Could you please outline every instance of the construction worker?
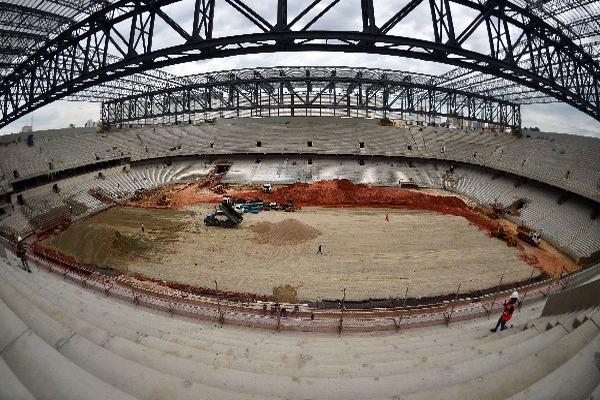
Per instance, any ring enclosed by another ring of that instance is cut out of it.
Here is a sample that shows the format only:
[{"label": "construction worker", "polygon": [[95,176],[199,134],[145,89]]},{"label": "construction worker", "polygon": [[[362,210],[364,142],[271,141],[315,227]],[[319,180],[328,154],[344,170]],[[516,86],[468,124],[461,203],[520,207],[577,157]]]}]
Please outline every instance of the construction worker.
[{"label": "construction worker", "polygon": [[19,236],[17,242],[17,255],[21,260],[23,269],[30,273],[32,272],[28,264],[26,250],[25,245],[22,240],[22,236]]},{"label": "construction worker", "polygon": [[496,332],[499,326],[501,331],[503,331],[507,322],[511,320],[513,313],[515,309],[515,305],[518,300],[518,292],[514,291],[511,295],[509,301],[504,303],[504,307],[503,312],[498,321],[495,328],[489,330],[492,332]]},{"label": "construction worker", "polygon": [[387,212],[385,216],[385,221],[389,221],[389,215]]},{"label": "construction worker", "polygon": [[143,234],[145,232],[145,228],[143,223],[141,223],[141,230]]},{"label": "construction worker", "polygon": [[317,254],[323,254],[322,251],[322,244],[319,244],[318,247]]}]

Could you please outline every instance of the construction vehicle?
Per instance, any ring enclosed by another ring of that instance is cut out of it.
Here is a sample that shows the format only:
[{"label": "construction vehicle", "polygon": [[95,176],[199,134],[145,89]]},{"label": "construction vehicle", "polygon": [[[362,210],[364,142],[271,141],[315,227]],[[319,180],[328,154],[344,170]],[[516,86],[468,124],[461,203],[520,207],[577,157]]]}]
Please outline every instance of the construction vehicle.
[{"label": "construction vehicle", "polygon": [[247,213],[258,214],[264,208],[264,204],[262,200],[256,199],[255,200],[246,202],[237,202],[235,206],[243,210],[243,213]]},{"label": "construction vehicle", "polygon": [[285,212],[294,212],[300,209],[300,207],[294,205],[293,200],[289,199],[287,203],[284,203],[280,205],[280,209]]},{"label": "construction vehicle", "polygon": [[262,185],[261,189],[263,193],[271,193],[272,191],[272,187],[270,183],[266,183]]},{"label": "construction vehicle", "polygon": [[541,240],[541,236],[539,232],[532,229],[524,225],[517,226],[517,237],[523,241],[533,246],[539,246]]},{"label": "construction vehicle", "polygon": [[239,214],[244,214],[245,212],[244,208],[239,204],[236,204],[235,203],[234,208]]},{"label": "construction vehicle", "polygon": [[215,211],[208,214],[204,219],[204,223],[208,226],[219,226],[227,228],[237,227],[243,220],[243,216],[239,212],[235,210],[229,198],[224,198],[220,204],[219,209]]},{"label": "construction vehicle", "polygon": [[489,209],[485,210],[488,217],[492,219],[497,219],[501,218],[504,214],[505,210],[504,206],[501,203],[495,202],[491,204]]},{"label": "construction vehicle", "polygon": [[270,203],[266,203],[263,205],[263,209],[266,211],[278,211],[281,209],[279,205],[275,202],[268,202]]}]

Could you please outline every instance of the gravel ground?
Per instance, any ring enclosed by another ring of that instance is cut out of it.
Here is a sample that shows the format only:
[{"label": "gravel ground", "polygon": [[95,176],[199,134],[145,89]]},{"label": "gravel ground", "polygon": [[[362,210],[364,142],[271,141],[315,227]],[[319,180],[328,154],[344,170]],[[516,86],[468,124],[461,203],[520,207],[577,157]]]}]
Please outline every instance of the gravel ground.
[{"label": "gravel ground", "polygon": [[[405,211],[396,209],[332,208],[306,207],[296,213],[262,212],[258,215],[246,214],[240,227],[232,229],[203,226],[203,217],[215,205],[201,204],[181,210],[157,210],[133,208],[114,208],[83,222],[81,230],[90,225],[115,230],[142,243],[144,251],[133,254],[114,255],[114,268],[141,274],[158,279],[171,280],[198,286],[213,287],[216,279],[220,289],[271,295],[274,287],[288,284],[296,288],[301,300],[337,299],[341,297],[342,289],[346,287],[346,299],[351,300],[402,297],[408,285],[410,296],[428,296],[453,292],[461,281],[461,291],[474,290],[495,285],[503,274],[505,283],[529,278],[532,268],[519,258],[519,251],[498,240],[490,238],[463,218],[428,212]],[[251,226],[263,222],[276,223],[293,218],[319,231],[320,235],[304,242],[286,245],[265,243]],[[323,254],[317,254],[317,246],[323,243]],[[62,251],[77,253],[78,249],[64,249],[64,239]],[[145,224],[145,233],[141,232],[140,223]],[[387,212],[390,221],[384,221]]]}]

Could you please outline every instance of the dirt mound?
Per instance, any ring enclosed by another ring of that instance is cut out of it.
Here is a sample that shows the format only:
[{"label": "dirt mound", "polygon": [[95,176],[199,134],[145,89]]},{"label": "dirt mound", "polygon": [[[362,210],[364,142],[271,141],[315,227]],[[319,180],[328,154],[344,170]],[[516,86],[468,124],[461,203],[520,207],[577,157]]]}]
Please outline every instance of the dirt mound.
[{"label": "dirt mound", "polygon": [[267,194],[254,191],[240,192],[233,195],[247,200],[257,197],[266,201],[282,203],[292,200],[298,205],[311,206],[349,206],[372,207],[400,207],[410,209],[442,209],[463,208],[468,206],[459,198],[454,196],[444,196],[434,195],[423,192],[392,187],[380,187],[361,184],[355,184],[348,180],[335,180],[319,181],[311,184],[303,183],[298,183],[278,188],[271,193]]},{"label": "dirt mound", "polygon": [[147,246],[141,240],[124,235],[115,230],[98,226],[73,224],[61,234],[50,239],[48,244],[55,248],[62,253],[75,258],[79,261],[105,268],[106,267],[116,266],[129,260],[143,253]]},{"label": "dirt mound", "polygon": [[370,186],[362,184],[355,184],[347,179],[320,181],[311,184],[303,183],[298,183],[278,188],[271,193],[265,194],[258,191],[242,191],[232,195],[247,200],[259,198],[269,202],[284,203],[291,199],[296,205],[304,206],[339,207],[381,207],[411,210],[428,210],[450,215],[461,216],[467,219],[474,225],[489,232],[494,228],[496,224],[480,212],[467,204],[458,197],[433,194],[421,191],[391,187]]},{"label": "dirt mound", "polygon": [[262,244],[283,245],[290,245],[299,244],[315,238],[320,235],[320,231],[306,224],[295,219],[286,219],[277,223],[265,222],[256,223],[249,228],[257,234],[257,241]]}]

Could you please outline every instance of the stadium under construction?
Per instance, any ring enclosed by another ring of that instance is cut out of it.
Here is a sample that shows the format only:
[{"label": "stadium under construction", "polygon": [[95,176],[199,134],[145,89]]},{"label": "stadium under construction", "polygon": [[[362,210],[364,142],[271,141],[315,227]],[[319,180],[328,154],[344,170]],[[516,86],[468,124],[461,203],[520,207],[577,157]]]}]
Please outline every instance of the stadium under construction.
[{"label": "stadium under construction", "polygon": [[[96,104],[99,113],[88,126],[33,130],[29,126],[0,138],[0,399],[480,399],[598,399],[600,393],[600,138],[528,128],[522,110],[535,104],[564,103],[574,115],[600,123],[600,1],[467,0],[320,0],[295,2],[235,0],[10,0],[0,2],[0,127],[11,129],[31,115],[57,105]],[[236,57],[332,54],[330,65],[239,67]],[[338,53],[373,56],[382,66],[332,66]],[[217,61],[221,68],[202,73],[178,73]],[[402,70],[389,68],[389,59],[409,61]]]}]

